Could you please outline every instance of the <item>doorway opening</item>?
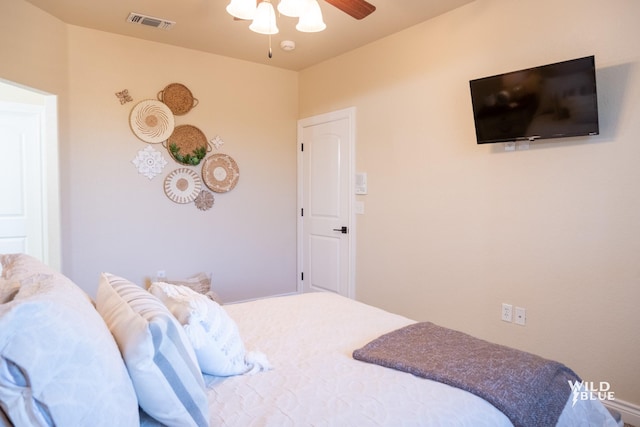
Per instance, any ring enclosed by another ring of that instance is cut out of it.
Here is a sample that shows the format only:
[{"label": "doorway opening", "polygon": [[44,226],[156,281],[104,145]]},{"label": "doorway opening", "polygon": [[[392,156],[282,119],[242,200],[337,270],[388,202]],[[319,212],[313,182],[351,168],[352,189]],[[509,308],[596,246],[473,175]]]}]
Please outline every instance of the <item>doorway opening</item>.
[{"label": "doorway opening", "polygon": [[58,150],[58,124],[57,96],[4,80],[0,80],[0,179],[3,197],[0,203],[0,253],[26,253],[35,257],[55,269],[61,270],[61,234]]}]

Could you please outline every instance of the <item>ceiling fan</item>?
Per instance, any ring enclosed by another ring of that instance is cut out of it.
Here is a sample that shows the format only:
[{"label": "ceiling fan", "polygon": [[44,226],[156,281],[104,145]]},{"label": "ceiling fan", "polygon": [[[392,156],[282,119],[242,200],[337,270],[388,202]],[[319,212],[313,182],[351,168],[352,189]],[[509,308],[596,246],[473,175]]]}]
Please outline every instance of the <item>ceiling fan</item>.
[{"label": "ceiling fan", "polygon": [[[370,3],[364,0],[324,0],[328,3],[354,18],[360,20],[366,17],[375,11],[376,7]],[[251,18],[244,16],[239,16],[232,13],[235,20],[250,20]],[[260,4],[263,0],[256,0],[256,5]]]},{"label": "ceiling fan", "polygon": [[364,18],[376,10],[376,7],[364,0],[324,0],[328,3],[348,14],[354,18],[359,20]]},{"label": "ceiling fan", "polygon": [[[271,0],[235,0],[231,0],[225,10],[236,19],[241,20],[251,20],[250,30],[257,33],[269,35],[269,46],[268,57],[272,58],[271,35],[279,32],[276,21],[276,14]],[[280,0],[277,7],[280,14],[299,19],[295,29],[302,32],[316,32],[323,31],[326,27],[322,17],[322,13],[317,0]],[[361,20],[376,10],[376,7],[364,0],[324,0],[330,4],[356,19]],[[283,41],[291,43],[291,41]]]}]

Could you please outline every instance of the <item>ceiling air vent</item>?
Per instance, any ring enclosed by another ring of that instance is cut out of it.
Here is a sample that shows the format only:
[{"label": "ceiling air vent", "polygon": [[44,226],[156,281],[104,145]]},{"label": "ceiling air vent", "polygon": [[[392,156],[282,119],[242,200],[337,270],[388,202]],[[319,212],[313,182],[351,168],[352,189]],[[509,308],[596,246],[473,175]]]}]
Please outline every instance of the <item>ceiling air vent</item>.
[{"label": "ceiling air vent", "polygon": [[171,28],[175,25],[174,21],[158,18],[153,17],[137,13],[130,13],[127,19],[127,22],[143,25],[149,26],[154,28],[158,28],[162,29],[167,30]]}]

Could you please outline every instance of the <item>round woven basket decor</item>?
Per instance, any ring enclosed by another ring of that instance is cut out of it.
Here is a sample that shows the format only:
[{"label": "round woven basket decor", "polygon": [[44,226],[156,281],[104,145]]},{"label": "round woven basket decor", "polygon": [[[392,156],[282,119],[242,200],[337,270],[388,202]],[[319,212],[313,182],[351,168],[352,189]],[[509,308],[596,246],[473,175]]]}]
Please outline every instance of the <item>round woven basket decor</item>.
[{"label": "round woven basket decor", "polygon": [[141,101],[132,108],[130,115],[130,125],[133,132],[138,138],[147,143],[160,143],[166,141],[174,130],[175,123],[173,115],[168,107],[160,101],[148,99]]},{"label": "round woven basket decor", "polygon": [[198,165],[205,156],[209,149],[209,144],[205,135],[200,129],[192,125],[180,125],[175,127],[174,131],[167,140],[167,148],[172,157],[179,163],[192,166]]},{"label": "round woven basket decor", "polygon": [[196,172],[188,168],[179,168],[169,173],[164,182],[164,191],[168,198],[176,203],[183,204],[194,201],[202,189],[202,181]]},{"label": "round woven basket decor", "polygon": [[190,90],[185,85],[178,83],[171,83],[158,93],[158,99],[168,106],[174,115],[183,115],[187,113],[198,104],[198,99],[194,98]]},{"label": "round woven basket decor", "polygon": [[205,159],[202,168],[202,174],[205,185],[213,191],[218,193],[222,193],[230,191],[236,186],[239,179],[239,169],[237,164],[233,158],[225,154],[213,154]]}]

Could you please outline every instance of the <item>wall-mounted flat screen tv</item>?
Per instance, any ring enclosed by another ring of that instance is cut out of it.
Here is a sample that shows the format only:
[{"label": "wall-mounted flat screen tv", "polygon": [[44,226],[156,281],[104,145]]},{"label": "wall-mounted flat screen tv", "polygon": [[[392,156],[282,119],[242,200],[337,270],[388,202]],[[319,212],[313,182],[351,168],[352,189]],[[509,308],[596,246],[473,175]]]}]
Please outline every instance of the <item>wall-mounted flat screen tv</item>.
[{"label": "wall-mounted flat screen tv", "polygon": [[579,136],[599,134],[595,63],[594,56],[587,57],[471,80],[470,87],[477,140],[478,144]]}]

